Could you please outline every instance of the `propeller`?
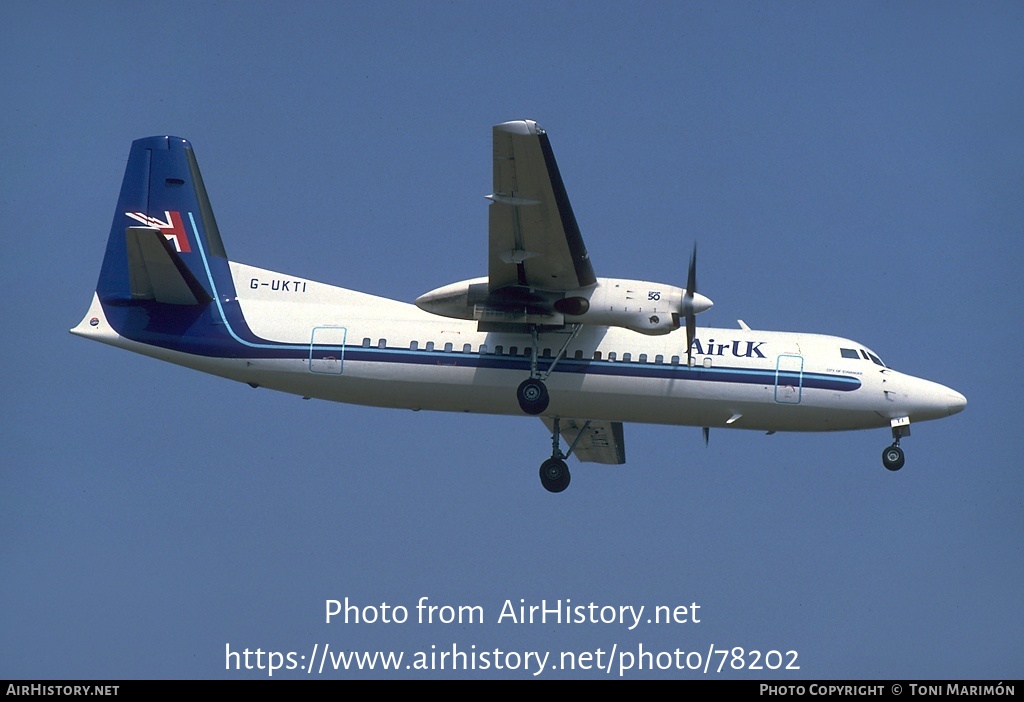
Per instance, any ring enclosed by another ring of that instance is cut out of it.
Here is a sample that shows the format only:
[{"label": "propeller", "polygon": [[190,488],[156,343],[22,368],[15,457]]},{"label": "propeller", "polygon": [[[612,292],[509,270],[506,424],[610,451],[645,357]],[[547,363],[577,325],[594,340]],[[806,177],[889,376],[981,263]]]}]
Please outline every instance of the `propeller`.
[{"label": "propeller", "polygon": [[709,309],[713,306],[713,302],[705,296],[697,293],[696,268],[696,261],[697,247],[695,242],[688,269],[686,288],[679,305],[679,311],[672,313],[674,322],[679,328],[685,324],[687,343],[687,365],[693,365],[692,349],[696,332],[696,324],[695,315]]},{"label": "propeller", "polygon": [[692,348],[695,335],[695,315],[710,308],[713,303],[707,298],[697,294],[696,267],[697,247],[695,242],[688,269],[686,289],[681,305],[681,313],[685,320],[687,339],[687,359],[688,365],[692,365]]}]

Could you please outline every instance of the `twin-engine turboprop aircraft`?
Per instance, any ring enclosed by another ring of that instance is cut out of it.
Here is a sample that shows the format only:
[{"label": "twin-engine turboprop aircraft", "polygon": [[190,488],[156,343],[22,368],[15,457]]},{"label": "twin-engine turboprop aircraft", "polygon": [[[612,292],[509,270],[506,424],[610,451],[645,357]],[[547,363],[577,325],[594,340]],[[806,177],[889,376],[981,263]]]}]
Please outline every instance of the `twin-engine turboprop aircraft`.
[{"label": "twin-engine turboprop aircraft", "polygon": [[551,492],[564,491],[571,479],[565,460],[572,453],[582,462],[625,463],[624,422],[699,426],[733,428],[766,431],[827,431],[890,427],[894,442],[883,451],[884,467],[896,471],[905,464],[900,442],[913,422],[946,417],[964,409],[966,398],[946,386],[893,371],[862,343],[830,336],[737,329],[696,329],[695,316],[713,304],[696,291],[696,247],[691,258],[685,288],[659,283],[596,277],[545,131],[531,120],[502,123],[493,128],[493,191],[490,196],[488,275],[424,293],[413,305],[229,261],[190,142],[171,136],[148,137],[133,142],[96,290],[86,316],[72,333],[208,373],[309,398],[395,408],[539,416],[552,434],[551,457],[540,466],[541,483]]}]

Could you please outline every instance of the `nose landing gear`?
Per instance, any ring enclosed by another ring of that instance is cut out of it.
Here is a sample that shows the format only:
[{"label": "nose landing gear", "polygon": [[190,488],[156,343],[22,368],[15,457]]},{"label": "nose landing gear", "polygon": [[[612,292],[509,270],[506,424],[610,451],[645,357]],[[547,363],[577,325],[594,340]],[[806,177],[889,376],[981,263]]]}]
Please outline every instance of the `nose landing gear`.
[{"label": "nose landing gear", "polygon": [[910,417],[902,417],[891,420],[892,435],[894,440],[892,444],[883,451],[882,456],[882,461],[885,468],[891,471],[898,471],[904,466],[905,460],[905,456],[903,451],[899,446],[901,437],[910,435]]},{"label": "nose landing gear", "polygon": [[884,467],[891,471],[896,471],[903,467],[905,460],[904,451],[898,446],[898,438],[895,443],[885,449],[882,454],[882,459]]}]

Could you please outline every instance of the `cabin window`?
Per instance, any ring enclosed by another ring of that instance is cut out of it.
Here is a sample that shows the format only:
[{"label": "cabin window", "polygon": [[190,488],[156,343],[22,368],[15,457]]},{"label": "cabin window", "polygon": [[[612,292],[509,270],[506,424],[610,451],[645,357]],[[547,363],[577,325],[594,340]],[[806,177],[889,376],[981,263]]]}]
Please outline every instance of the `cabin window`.
[{"label": "cabin window", "polygon": [[433,351],[434,349],[434,343],[433,341],[430,341],[426,342],[426,350],[429,351]]},{"label": "cabin window", "polygon": [[631,353],[627,352],[623,354],[622,360],[625,362],[630,362],[631,360]]},{"label": "cabin window", "polygon": [[471,353],[471,344],[467,343],[463,345],[462,353]]},{"label": "cabin window", "polygon": [[594,357],[593,355],[594,360],[601,360],[602,356],[602,352],[598,350],[594,352]]},{"label": "cabin window", "polygon": [[497,355],[502,355],[504,350],[502,345],[496,345],[494,353]]},{"label": "cabin window", "polygon": [[418,349],[418,342],[414,340],[410,342],[410,347],[409,345],[410,350],[414,350],[414,351]]},{"label": "cabin window", "polygon": [[840,349],[842,358],[851,359],[859,359],[857,351],[853,349],[842,348]]},{"label": "cabin window", "polygon": [[703,359],[703,367],[706,368],[711,368],[712,366],[712,357],[708,356]]},{"label": "cabin window", "polygon": [[511,346],[509,350],[509,355],[513,356],[518,355],[518,347],[514,346]]},{"label": "cabin window", "polygon": [[672,365],[679,365],[680,361],[680,357],[677,355],[675,355],[671,357],[671,361],[670,361]]},{"label": "cabin window", "polygon": [[616,359],[616,352],[613,351],[608,353],[608,360],[611,361],[615,361]]},{"label": "cabin window", "polygon": [[655,356],[655,363],[660,364],[664,363],[664,356],[661,354],[659,354]]},{"label": "cabin window", "polygon": [[583,351],[580,349],[574,352],[574,358],[580,360],[583,358]]},{"label": "cabin window", "polygon": [[551,356],[551,349],[549,348],[544,348],[541,356],[547,358]]},{"label": "cabin window", "polygon": [[369,348],[371,344],[371,341],[369,337],[367,337],[362,340],[362,347],[367,348]]},{"label": "cabin window", "polygon": [[486,344],[481,344],[479,348],[479,352],[480,354],[484,354],[488,353],[488,349]]},{"label": "cabin window", "polygon": [[386,348],[387,344],[386,343],[386,339],[382,338],[378,340],[378,348],[382,349]]},{"label": "cabin window", "polygon": [[647,361],[647,354],[640,354],[639,358],[638,359],[640,363],[646,363]]},{"label": "cabin window", "polygon": [[451,352],[453,349],[453,345],[451,342],[447,342],[444,346],[444,352]]}]

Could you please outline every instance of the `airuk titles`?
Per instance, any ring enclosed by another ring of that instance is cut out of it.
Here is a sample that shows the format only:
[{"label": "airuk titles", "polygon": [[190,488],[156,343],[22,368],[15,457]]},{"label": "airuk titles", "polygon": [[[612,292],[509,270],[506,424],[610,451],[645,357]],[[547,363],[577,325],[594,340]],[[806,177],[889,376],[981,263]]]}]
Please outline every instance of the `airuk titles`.
[{"label": "airuk titles", "polygon": [[760,350],[761,346],[767,343],[766,341],[746,341],[734,340],[723,343],[716,343],[716,339],[710,338],[706,343],[702,343],[700,339],[694,337],[692,351],[694,355],[709,356],[719,356],[730,355],[741,358],[766,358],[765,354]]}]

